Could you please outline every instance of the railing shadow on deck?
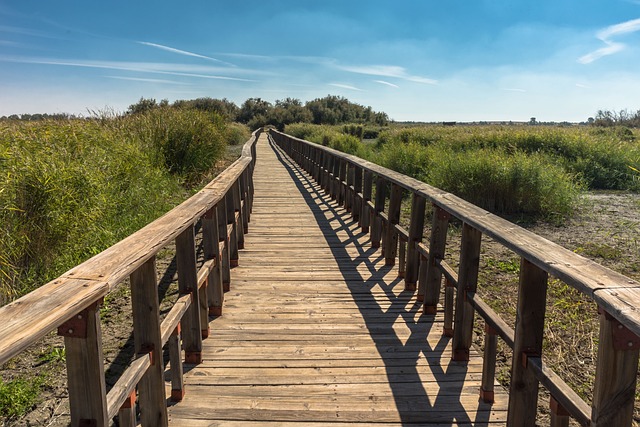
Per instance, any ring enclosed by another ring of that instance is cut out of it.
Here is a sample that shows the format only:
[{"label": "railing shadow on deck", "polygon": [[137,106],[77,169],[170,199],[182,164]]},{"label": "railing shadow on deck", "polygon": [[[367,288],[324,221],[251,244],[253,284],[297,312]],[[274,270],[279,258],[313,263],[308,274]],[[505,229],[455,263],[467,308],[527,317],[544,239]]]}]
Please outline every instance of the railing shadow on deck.
[{"label": "railing shadow on deck", "polygon": [[[470,416],[461,402],[451,399],[463,395],[464,381],[467,371],[466,363],[450,361],[444,369],[439,361],[450,356],[443,354],[451,339],[442,334],[434,348],[427,341],[435,321],[434,316],[421,316],[421,303],[414,299],[414,292],[403,289],[398,295],[394,289],[403,284],[400,276],[389,281],[386,277],[393,268],[385,265],[383,255],[374,256],[377,249],[370,246],[364,250],[362,239],[368,234],[358,230],[356,221],[314,182],[312,178],[286,156],[279,147],[270,140],[277,157],[286,169],[320,226],[336,220],[340,226],[320,227],[334,257],[338,261],[339,269],[368,329],[369,333],[385,366],[389,385],[402,423],[412,423],[429,420],[430,415],[443,424],[463,423],[478,426],[488,425],[492,405],[479,400],[474,415]],[[425,358],[439,388],[437,395],[429,394],[425,388],[417,368],[421,358]],[[374,295],[370,291],[377,286],[383,291],[390,304],[388,311],[379,306]],[[410,332],[410,336],[405,342],[395,333],[394,326],[400,317]],[[354,258],[346,249],[349,244],[358,249],[358,255]],[[358,268],[361,264],[367,266],[370,276],[364,277]],[[451,381],[451,373],[455,374],[460,381]],[[337,233],[341,231],[347,234],[346,240]]]},{"label": "railing shadow on deck", "polygon": [[[444,275],[446,283],[444,306],[446,332],[452,335],[452,360],[468,361],[476,315],[484,321],[484,350],[480,398],[486,402],[493,402],[498,336],[512,351],[507,425],[533,427],[536,422],[539,386],[543,386],[550,394],[551,426],[556,427],[568,426],[570,417],[582,425],[594,427],[631,426],[633,422],[640,344],[640,283],[581,256],[449,193],[394,171],[351,155],[270,129],[269,135],[279,147],[326,192],[355,217],[359,217],[363,228],[371,226],[371,243],[376,247],[383,243],[386,264],[392,265],[398,260],[401,271],[405,272],[405,287],[418,290],[417,298],[427,315],[435,315],[441,294],[441,280]],[[544,326],[549,276],[560,280],[597,303],[600,326],[593,396],[590,405],[543,361]],[[482,239],[484,235],[520,257],[520,265],[515,327],[508,325],[477,293]],[[462,221],[459,270],[455,271],[445,260],[447,230],[451,220]],[[402,194],[412,195],[410,227],[407,231],[399,224]],[[428,242],[422,243],[427,201],[434,207],[430,212],[432,224]],[[375,183],[375,202],[371,199]]]}]

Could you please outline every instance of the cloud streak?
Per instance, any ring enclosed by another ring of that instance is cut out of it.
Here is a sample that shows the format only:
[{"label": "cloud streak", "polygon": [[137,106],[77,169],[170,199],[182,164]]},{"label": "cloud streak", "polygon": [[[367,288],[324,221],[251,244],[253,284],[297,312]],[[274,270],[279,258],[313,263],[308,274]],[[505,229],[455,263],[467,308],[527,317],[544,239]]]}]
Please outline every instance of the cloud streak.
[{"label": "cloud streak", "polygon": [[345,89],[356,91],[363,91],[363,90],[354,86],[345,84],[337,83],[329,83],[329,86]]},{"label": "cloud streak", "polygon": [[143,45],[174,53],[185,56],[189,56],[212,61],[230,66],[235,67],[235,65],[215,58],[195,53],[175,48],[159,44],[148,42],[143,41],[139,41],[136,43]]},{"label": "cloud streak", "polygon": [[[216,74],[205,74],[230,70],[226,68],[195,66],[184,64],[175,64],[144,62],[108,61],[66,60],[43,58],[31,58],[0,56],[0,62],[8,62],[47,65],[68,66],[73,67],[103,69],[116,70],[179,76],[223,80],[246,82],[256,82],[256,80],[251,79],[227,76]],[[233,68],[233,72],[249,72],[246,70],[242,70]]]},{"label": "cloud streak", "polygon": [[407,81],[430,85],[437,84],[437,80],[421,76],[410,75],[405,68],[393,65],[381,65],[359,66],[348,66],[336,65],[336,68],[345,71],[358,74],[370,75],[384,77],[392,77]]},{"label": "cloud streak", "polygon": [[622,43],[613,41],[613,37],[636,32],[640,30],[640,18],[639,18],[612,25],[601,30],[596,34],[596,38],[602,41],[606,45],[579,58],[577,62],[584,64],[589,64],[605,56],[612,55],[625,49],[626,45]]},{"label": "cloud streak", "polygon": [[384,85],[389,86],[395,88],[399,88],[399,86],[389,82],[381,80],[374,80],[374,82]]},{"label": "cloud streak", "polygon": [[116,76],[106,75],[105,78],[130,81],[142,82],[155,83],[163,84],[186,85],[190,86],[192,84],[163,79],[141,78],[121,76]]}]

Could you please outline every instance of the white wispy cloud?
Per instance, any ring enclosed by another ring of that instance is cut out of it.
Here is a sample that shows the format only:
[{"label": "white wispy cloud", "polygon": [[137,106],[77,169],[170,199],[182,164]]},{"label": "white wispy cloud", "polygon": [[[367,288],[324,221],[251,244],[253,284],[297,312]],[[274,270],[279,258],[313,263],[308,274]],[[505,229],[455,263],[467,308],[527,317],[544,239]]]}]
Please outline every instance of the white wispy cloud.
[{"label": "white wispy cloud", "polygon": [[195,53],[175,48],[159,44],[148,42],[143,41],[139,41],[136,43],[143,45],[152,47],[181,55],[199,58],[216,62],[235,67],[235,65],[215,58]]},{"label": "white wispy cloud", "polygon": [[401,86],[395,85],[392,83],[387,82],[383,80],[374,80],[375,83],[379,83],[382,85],[389,86],[397,89]]},{"label": "white wispy cloud", "polygon": [[511,92],[518,92],[522,93],[527,92],[525,89],[517,88],[504,88],[501,90]]},{"label": "white wispy cloud", "polygon": [[141,82],[156,83],[163,84],[186,85],[192,85],[188,83],[169,80],[163,79],[141,78],[121,76],[116,76],[106,75],[103,77],[107,78],[120,80],[133,81]]},{"label": "white wispy cloud", "polygon": [[143,62],[111,61],[73,60],[65,60],[45,58],[28,58],[22,57],[0,56],[0,62],[28,63],[31,64],[52,65],[102,69],[130,71],[145,73],[152,73],[166,75],[171,75],[209,79],[213,79],[248,82],[255,82],[256,80],[231,76],[221,75],[212,73],[233,71],[235,73],[249,73],[249,70],[243,70],[236,68],[231,69],[227,68],[196,66],[185,64],[178,64]]},{"label": "white wispy cloud", "polygon": [[358,91],[363,91],[363,90],[354,86],[345,84],[337,83],[329,83],[329,86],[351,90]]},{"label": "white wispy cloud", "polygon": [[374,80],[374,82],[384,85],[389,86],[395,88],[399,88],[399,86],[389,82],[382,80]]},{"label": "white wispy cloud", "polygon": [[575,86],[580,88],[589,89],[592,87],[583,84],[577,83],[576,82]]},{"label": "white wispy cloud", "polygon": [[589,64],[605,56],[611,55],[624,50],[627,46],[624,44],[613,40],[614,37],[639,31],[640,29],[640,18],[639,18],[612,25],[601,30],[595,36],[606,45],[579,58],[578,61],[583,64]]},{"label": "white wispy cloud", "polygon": [[341,70],[353,73],[386,77],[391,77],[413,82],[425,84],[438,84],[437,80],[421,76],[410,75],[404,67],[392,65],[380,65],[358,66],[351,66],[335,65],[335,67]]}]

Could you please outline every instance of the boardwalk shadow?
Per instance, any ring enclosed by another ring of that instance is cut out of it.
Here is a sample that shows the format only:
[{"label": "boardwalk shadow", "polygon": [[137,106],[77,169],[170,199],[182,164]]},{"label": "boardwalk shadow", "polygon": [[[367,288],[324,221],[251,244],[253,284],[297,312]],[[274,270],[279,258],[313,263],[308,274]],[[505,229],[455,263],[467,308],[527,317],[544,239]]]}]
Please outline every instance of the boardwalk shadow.
[{"label": "boardwalk shadow", "polygon": [[[404,285],[399,278],[388,279],[393,269],[384,265],[384,258],[369,245],[367,235],[361,231],[350,215],[334,201],[296,164],[283,154],[282,150],[270,141],[278,159],[287,170],[318,223],[334,257],[338,262],[340,271],[361,314],[371,337],[384,364],[387,378],[402,424],[429,423],[483,426],[488,425],[492,406],[463,397],[464,379],[469,375],[466,363],[450,362],[450,354],[443,354],[450,340],[441,334],[441,329],[433,316],[421,316],[421,305],[413,297],[413,293],[403,290]],[[409,330],[408,339],[406,332],[399,335],[398,330]]]}]

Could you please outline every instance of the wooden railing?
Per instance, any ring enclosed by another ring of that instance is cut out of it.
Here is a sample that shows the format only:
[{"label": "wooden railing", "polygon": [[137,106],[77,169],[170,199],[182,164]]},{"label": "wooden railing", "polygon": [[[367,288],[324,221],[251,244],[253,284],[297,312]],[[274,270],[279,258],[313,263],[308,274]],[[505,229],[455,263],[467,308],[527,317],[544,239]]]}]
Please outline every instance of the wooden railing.
[{"label": "wooden railing", "polygon": [[[394,265],[398,257],[400,275],[404,277],[406,290],[417,290],[417,299],[422,302],[425,315],[435,314],[440,297],[442,276],[446,283],[444,302],[444,333],[453,337],[453,360],[468,360],[476,312],[485,320],[485,341],[481,400],[492,402],[498,335],[513,351],[507,425],[512,426],[535,426],[539,384],[543,385],[551,395],[551,425],[568,426],[570,416],[584,426],[623,427],[632,426],[640,343],[640,285],[635,281],[576,254],[453,195],[401,174],[353,156],[272,130],[269,134],[277,144],[315,179],[323,189],[348,210],[370,236],[372,247],[381,247],[387,265]],[[554,276],[597,302],[600,314],[600,326],[595,384],[591,407],[541,360],[548,275]],[[521,257],[515,331],[476,294],[481,243],[483,233]],[[448,225],[453,217],[463,222],[458,272],[454,271],[444,260]],[[411,195],[411,212],[409,231],[400,225],[401,203],[404,195]],[[428,244],[422,241],[427,201],[433,205],[431,233]]]},{"label": "wooden railing", "polygon": [[[182,350],[187,363],[201,363],[202,340],[208,335],[208,314],[220,315],[225,289],[230,284],[230,267],[238,263],[238,249],[243,247],[253,199],[253,172],[256,155],[256,142],[260,131],[256,131],[244,145],[241,157],[195,195],[157,220],[51,282],[0,309],[0,365],[19,354],[55,328],[64,337],[71,418],[71,426],[109,426],[109,420],[118,415],[120,426],[137,426],[135,404],[137,387],[142,426],[167,426],[167,414],[164,377],[163,348],[168,344],[171,372],[171,400],[180,400],[184,393],[182,378]],[[106,389],[99,308],[104,297],[126,278],[130,278],[135,358],[108,393]],[[161,322],[160,317],[156,261],[156,254],[175,240],[179,298]],[[204,261],[199,269],[196,258],[195,225],[201,226]]]}]

